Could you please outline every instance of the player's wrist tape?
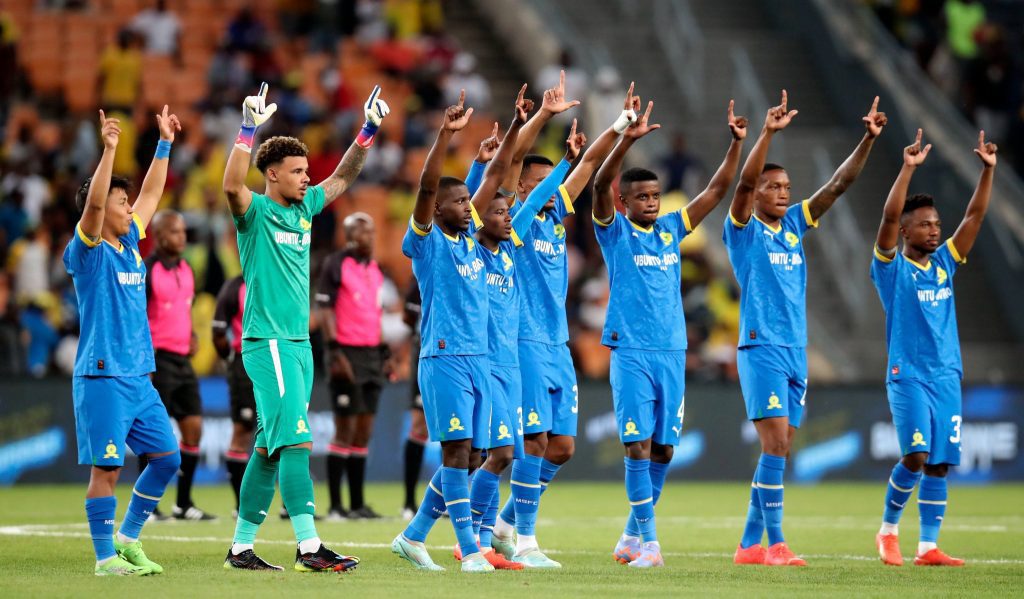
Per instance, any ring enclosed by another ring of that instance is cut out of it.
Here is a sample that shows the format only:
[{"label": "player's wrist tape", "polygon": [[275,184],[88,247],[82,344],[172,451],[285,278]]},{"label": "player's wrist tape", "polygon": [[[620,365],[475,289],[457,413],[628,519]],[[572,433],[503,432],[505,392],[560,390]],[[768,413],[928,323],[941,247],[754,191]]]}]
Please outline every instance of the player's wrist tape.
[{"label": "player's wrist tape", "polygon": [[512,198],[516,195],[514,191],[510,191],[506,189],[503,187],[499,187],[498,192],[501,195],[506,198]]},{"label": "player's wrist tape", "polygon": [[375,135],[379,128],[379,125],[375,125],[367,119],[364,123],[356,139],[356,143],[362,147],[368,148],[372,145]]},{"label": "player's wrist tape", "polygon": [[234,145],[239,148],[251,152],[257,127],[255,126],[247,126],[243,124],[240,129]]},{"label": "player's wrist tape", "polygon": [[613,130],[618,134],[622,134],[630,125],[635,120],[636,116],[632,110],[628,109],[622,111],[612,126]]},{"label": "player's wrist tape", "polygon": [[172,145],[171,141],[159,139],[155,153],[155,159],[164,159],[169,158],[170,153]]}]

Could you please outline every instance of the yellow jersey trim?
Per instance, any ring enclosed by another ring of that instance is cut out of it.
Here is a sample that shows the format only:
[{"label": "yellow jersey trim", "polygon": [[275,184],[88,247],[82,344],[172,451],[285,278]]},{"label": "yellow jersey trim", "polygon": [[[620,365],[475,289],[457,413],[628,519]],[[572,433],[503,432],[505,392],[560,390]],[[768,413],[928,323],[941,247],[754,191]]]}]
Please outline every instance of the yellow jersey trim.
[{"label": "yellow jersey trim", "polygon": [[422,236],[428,236],[430,232],[429,230],[423,230],[418,227],[412,216],[410,216],[410,227],[417,235]]},{"label": "yellow jersey trim", "polygon": [[139,239],[142,240],[146,238],[145,228],[142,223],[140,218],[137,213],[133,213],[133,221],[138,229],[139,235]]},{"label": "yellow jersey trim", "polygon": [[592,218],[593,222],[599,226],[603,227],[607,227],[611,225],[614,221],[617,216],[617,212],[613,212],[612,218],[606,223],[601,221],[602,220],[597,219],[596,215],[592,214]]},{"label": "yellow jersey trim", "polygon": [[84,232],[81,228],[80,223],[76,225],[76,230],[79,238],[87,247],[92,248],[98,247],[102,241],[102,239],[99,241],[92,241]]},{"label": "yellow jersey trim", "polygon": [[806,222],[808,226],[815,228],[819,227],[819,221],[814,219],[813,218],[810,211],[809,202],[811,200],[806,200],[802,202],[802,211]]},{"label": "yellow jersey trim", "polygon": [[444,236],[451,241],[457,243],[461,241],[461,237],[457,234],[456,236],[451,236],[442,230],[441,231]]},{"label": "yellow jersey trim", "polygon": [[930,270],[932,264],[930,260],[927,265],[922,265],[904,255],[904,258],[911,264],[915,266],[921,270],[926,272]]},{"label": "yellow jersey trim", "polygon": [[474,205],[471,204],[472,221],[477,228],[481,228],[483,224],[481,219]]},{"label": "yellow jersey trim", "polygon": [[523,242],[517,234],[514,227],[511,232],[511,238],[513,242],[516,247],[521,247],[525,244]]},{"label": "yellow jersey trim", "polygon": [[571,197],[563,183],[563,185],[558,186],[558,193],[563,202],[565,209],[568,214],[574,214],[575,212],[573,202]]},{"label": "yellow jersey trim", "polygon": [[962,264],[966,263],[966,258],[961,256],[961,255],[955,247],[952,237],[946,240],[946,244],[952,256],[956,262]]},{"label": "yellow jersey trim", "polygon": [[771,231],[776,234],[782,231],[782,227],[781,224],[776,227],[773,227],[764,221],[759,218],[756,214],[752,213],[752,217],[762,224]]},{"label": "yellow jersey trim", "polygon": [[653,226],[645,228],[637,224],[631,220],[627,218],[628,222],[632,225],[634,229],[646,233],[653,233]]},{"label": "yellow jersey trim", "polygon": [[889,257],[882,253],[882,252],[876,244],[874,247],[874,254],[875,258],[884,263],[890,263],[894,261],[894,257]]},{"label": "yellow jersey trim", "polygon": [[102,238],[101,243],[106,243],[116,250],[118,253],[122,253],[124,249],[124,245],[119,242],[117,246]]},{"label": "yellow jersey trim", "polygon": [[535,217],[536,220],[543,222],[546,220],[546,214],[542,211],[538,213]]},{"label": "yellow jersey trim", "polygon": [[729,218],[732,224],[738,228],[745,228],[749,223],[749,219],[747,223],[742,223],[732,214],[730,208],[729,214]]},{"label": "yellow jersey trim", "polygon": [[690,221],[687,211],[686,206],[680,210],[685,229],[688,233],[694,231]]}]

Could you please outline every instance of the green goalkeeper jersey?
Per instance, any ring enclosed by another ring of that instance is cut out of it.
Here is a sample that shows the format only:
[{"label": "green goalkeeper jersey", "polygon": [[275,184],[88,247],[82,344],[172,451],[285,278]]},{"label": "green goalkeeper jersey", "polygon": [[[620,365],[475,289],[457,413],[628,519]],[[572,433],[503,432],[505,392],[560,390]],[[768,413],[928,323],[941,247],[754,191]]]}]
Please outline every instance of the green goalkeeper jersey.
[{"label": "green goalkeeper jersey", "polygon": [[317,185],[308,188],[302,201],[287,207],[280,206],[264,194],[252,193],[252,201],[244,215],[234,215],[243,276],[246,286],[243,316],[243,339],[276,339],[305,340],[309,338],[309,267],[312,218],[323,210],[325,202],[324,190]]}]

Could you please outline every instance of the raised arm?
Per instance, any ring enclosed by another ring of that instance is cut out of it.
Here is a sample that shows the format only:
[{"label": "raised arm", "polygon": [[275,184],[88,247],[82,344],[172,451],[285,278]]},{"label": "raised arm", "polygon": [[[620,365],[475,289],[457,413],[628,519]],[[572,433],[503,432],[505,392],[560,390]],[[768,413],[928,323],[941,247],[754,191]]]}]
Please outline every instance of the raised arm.
[{"label": "raised arm", "polygon": [[116,149],[121,131],[119,127],[119,119],[113,118],[106,118],[104,111],[100,110],[101,137],[104,147],[99,163],[90,181],[86,202],[78,225],[82,233],[92,241],[98,242],[101,235]]},{"label": "raised arm", "polygon": [[515,116],[498,148],[496,153],[485,171],[482,182],[478,189],[473,192],[472,203],[479,214],[485,213],[488,205],[498,192],[509,166],[520,130],[526,121],[529,112],[533,107],[533,101],[523,98],[528,85],[524,84],[520,90],[516,100],[515,109]]},{"label": "raised arm", "polygon": [[390,112],[389,107],[385,101],[379,97],[381,90],[380,86],[376,85],[364,105],[364,111],[365,121],[359,133],[344,155],[333,173],[318,185],[324,190],[325,200],[325,206],[335,200],[349,188],[357,177],[364,165],[368,151],[383,120]]},{"label": "raised arm", "polygon": [[165,187],[169,163],[170,149],[175,137],[175,132],[182,130],[178,116],[169,113],[168,106],[164,105],[161,114],[156,115],[160,136],[156,152],[133,207],[133,212],[139,217],[143,230],[147,227],[157,209]]},{"label": "raised arm", "polygon": [[[557,114],[564,112],[580,104],[578,100],[569,101],[565,99],[565,73],[563,69],[560,74],[559,85],[544,92],[541,108],[526,124],[520,132],[510,167],[505,176],[502,186],[505,190],[515,191],[522,169],[523,160],[535,143],[540,132],[549,120]],[[514,198],[509,198],[510,204]]]},{"label": "raised arm", "polygon": [[234,145],[227,161],[222,187],[227,198],[231,213],[237,216],[244,215],[252,201],[252,195],[245,182],[248,171],[256,130],[271,117],[277,108],[276,104],[265,104],[269,85],[262,83],[259,92],[256,96],[247,96],[243,102],[242,113],[242,124]]},{"label": "raised arm", "polygon": [[[587,141],[585,134],[576,132],[577,122],[575,118],[566,142],[566,153],[564,157],[547,176],[531,192],[525,200],[522,208],[516,214],[511,223],[515,235],[514,240],[523,238],[532,223],[534,218],[543,208],[551,196],[555,194],[564,177],[569,170],[571,164],[579,155]],[[515,241],[518,246],[519,241]]]},{"label": "raised arm", "polygon": [[724,160],[709,182],[706,188],[693,199],[685,208],[688,221],[692,227],[696,228],[709,213],[715,208],[725,195],[735,176],[741,155],[743,142],[747,133],[748,120],[743,116],[738,117],[734,115],[734,101],[730,100],[728,111],[728,125],[732,136],[732,140]]},{"label": "raised arm", "polygon": [[435,208],[435,203],[447,148],[453,135],[467,125],[474,108],[464,109],[465,94],[464,89],[460,95],[459,103],[446,109],[437,137],[428,154],[421,176],[420,183],[413,214],[413,222],[423,230],[429,230],[432,224],[432,218]]},{"label": "raised arm", "polygon": [[857,178],[865,164],[875,140],[887,122],[886,114],[877,111],[879,99],[876,95],[868,114],[862,118],[866,129],[864,136],[853,152],[840,166],[829,181],[811,197],[808,207],[812,218],[816,220],[821,217],[848,188]]},{"label": "raised arm", "polygon": [[753,210],[754,196],[755,189],[765,164],[772,137],[787,126],[800,111],[796,110],[788,111],[787,105],[788,99],[786,90],[782,90],[781,104],[768,110],[763,128],[744,164],[730,208],[730,215],[733,221],[744,226],[750,219]]},{"label": "raised arm", "polygon": [[563,184],[570,199],[575,201],[586,186],[595,172],[608,156],[626,128],[637,119],[637,114],[633,109],[633,95],[634,85],[631,81],[624,103],[624,109],[614,123],[598,137],[594,144],[584,153],[582,159],[574,165],[568,177]]},{"label": "raised arm", "polygon": [[953,244],[961,258],[965,258],[973,247],[989,205],[996,163],[997,146],[993,143],[984,141],[984,131],[979,131],[978,146],[974,151],[982,161],[982,171],[975,191],[969,203],[964,217],[954,234],[952,238]]},{"label": "raised arm", "polygon": [[495,120],[490,136],[481,141],[477,154],[471,165],[465,181],[467,188],[472,196],[480,186],[487,164],[492,160],[501,142],[498,136],[499,123]]},{"label": "raised arm", "polygon": [[[661,124],[649,124],[650,115],[653,109],[653,101],[649,101],[644,114],[624,131],[623,137],[598,171],[595,182],[593,215],[596,220],[602,223],[610,223],[615,213],[614,195],[612,189],[612,184],[619,173],[625,156],[636,140],[659,128]],[[632,96],[632,111],[639,113],[641,102],[640,96]]]},{"label": "raised arm", "polygon": [[876,247],[883,256],[890,257],[895,255],[899,234],[901,216],[906,199],[910,182],[916,168],[924,162],[932,146],[928,144],[922,148],[921,143],[923,131],[919,129],[914,143],[903,150],[903,165],[889,193],[883,209],[883,214],[876,239]]}]

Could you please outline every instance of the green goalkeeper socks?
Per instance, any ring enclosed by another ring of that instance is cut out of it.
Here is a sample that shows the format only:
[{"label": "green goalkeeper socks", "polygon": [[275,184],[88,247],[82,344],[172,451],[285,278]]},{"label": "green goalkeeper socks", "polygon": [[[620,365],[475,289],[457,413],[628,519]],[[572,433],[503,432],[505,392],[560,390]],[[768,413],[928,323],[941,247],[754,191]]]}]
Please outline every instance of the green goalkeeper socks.
[{"label": "green goalkeeper socks", "polygon": [[317,537],[313,516],[315,511],[313,487],[309,472],[310,450],[293,447],[288,447],[281,450],[279,454],[280,471],[279,482],[282,498],[290,516],[296,537],[299,542]]},{"label": "green goalkeeper socks", "polygon": [[254,450],[251,456],[243,477],[240,490],[240,500],[238,521],[236,524],[235,543],[252,544],[257,529],[266,517],[275,492],[275,480],[278,469],[277,464]]}]

